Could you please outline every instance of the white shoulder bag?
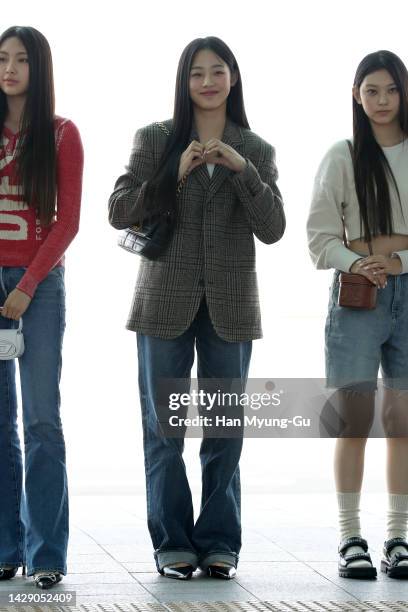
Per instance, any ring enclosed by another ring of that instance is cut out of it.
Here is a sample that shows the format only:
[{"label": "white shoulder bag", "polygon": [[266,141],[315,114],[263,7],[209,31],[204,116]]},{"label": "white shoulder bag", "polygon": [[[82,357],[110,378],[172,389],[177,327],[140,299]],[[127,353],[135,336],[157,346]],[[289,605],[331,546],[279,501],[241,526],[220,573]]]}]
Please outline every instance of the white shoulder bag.
[{"label": "white shoulder bag", "polygon": [[8,329],[0,329],[0,360],[7,360],[20,357],[24,352],[24,337],[22,332],[23,324],[22,318],[20,318],[18,328]]}]

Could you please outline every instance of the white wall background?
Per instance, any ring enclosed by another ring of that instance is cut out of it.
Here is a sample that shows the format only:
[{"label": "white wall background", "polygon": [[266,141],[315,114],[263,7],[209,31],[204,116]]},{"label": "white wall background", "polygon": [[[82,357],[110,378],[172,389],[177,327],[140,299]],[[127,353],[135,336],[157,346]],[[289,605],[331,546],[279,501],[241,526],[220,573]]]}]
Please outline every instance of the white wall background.
[{"label": "white wall background", "polygon": [[[65,340],[63,383],[63,415],[72,493],[132,493],[144,491],[143,453],[137,390],[136,336],[124,329],[139,260],[116,247],[117,234],[107,223],[107,201],[115,181],[129,157],[133,133],[140,126],[172,116],[175,78],[179,56],[186,44],[196,37],[215,34],[227,42],[237,57],[242,74],[247,114],[252,129],[276,146],[281,188],[286,206],[287,230],[282,242],[270,247],[257,243],[258,270],[263,312],[264,340],[254,342],[250,377],[323,377],[323,332],[331,273],[314,270],[309,258],[304,231],[314,173],[326,149],[335,141],[351,135],[351,87],[355,69],[364,55],[380,48],[393,50],[408,62],[407,22],[408,12],[405,2],[369,0],[334,2],[326,1],[246,1],[192,3],[184,0],[167,3],[163,1],[61,2],[22,0],[2,3],[1,30],[12,25],[31,25],[44,32],[53,50],[58,113],[75,121],[82,135],[85,151],[85,168],[81,232],[67,254],[68,325]],[[246,440],[241,470],[245,491],[324,491],[332,489],[332,440]],[[384,440],[369,441],[365,488],[376,491],[384,490]],[[187,440],[186,460],[195,492],[199,486],[198,440]]]}]

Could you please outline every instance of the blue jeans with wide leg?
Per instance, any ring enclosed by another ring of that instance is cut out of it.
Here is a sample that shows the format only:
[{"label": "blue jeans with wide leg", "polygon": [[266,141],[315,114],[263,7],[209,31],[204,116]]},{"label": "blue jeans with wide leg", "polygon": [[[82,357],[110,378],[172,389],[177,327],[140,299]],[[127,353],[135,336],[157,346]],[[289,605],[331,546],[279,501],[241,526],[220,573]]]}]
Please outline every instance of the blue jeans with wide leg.
[{"label": "blue jeans with wide leg", "polygon": [[[0,565],[27,566],[27,574],[32,575],[36,570],[51,569],[66,574],[66,557],[68,538],[68,496],[64,440],[60,415],[60,400],[59,385],[62,361],[61,356],[63,336],[65,327],[65,306],[64,267],[55,267],[38,286],[35,295],[23,317],[23,331],[25,342],[25,352],[19,359],[24,437],[24,475],[21,450],[17,426],[17,406],[15,377],[16,369],[14,360],[0,361]],[[0,267],[0,306],[11,292],[25,273],[24,267]],[[0,315],[0,328],[8,328],[17,323]]]},{"label": "blue jeans with wide leg", "polygon": [[204,570],[213,561],[229,562],[236,567],[241,546],[240,497],[240,484],[239,463],[242,447],[242,436],[221,438],[204,436],[200,450],[202,473],[202,488],[201,511],[195,523],[193,511],[192,498],[182,454],[184,445],[183,437],[165,437],[158,432],[157,423],[158,419],[157,390],[161,378],[187,378],[187,393],[191,370],[194,360],[194,346],[196,345],[198,379],[220,378],[225,379],[240,379],[242,393],[246,384],[253,342],[227,342],[217,335],[210,319],[205,298],[203,298],[196,316],[190,327],[180,336],[169,340],[138,333],[139,386],[143,425],[146,480],[148,525],[153,545],[157,569],[161,571],[163,566],[178,562],[190,563],[195,569],[198,565]]}]

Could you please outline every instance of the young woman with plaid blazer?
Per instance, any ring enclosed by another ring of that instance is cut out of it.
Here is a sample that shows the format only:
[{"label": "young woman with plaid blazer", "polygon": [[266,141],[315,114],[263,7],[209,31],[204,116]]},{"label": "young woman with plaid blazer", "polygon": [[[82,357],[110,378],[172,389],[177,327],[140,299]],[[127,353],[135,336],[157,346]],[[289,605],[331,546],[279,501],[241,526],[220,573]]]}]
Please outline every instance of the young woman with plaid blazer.
[{"label": "young woman with plaid blazer", "polygon": [[[194,522],[192,500],[183,459],[183,427],[178,438],[161,436],[158,426],[160,406],[158,394],[160,378],[185,378],[187,393],[196,345],[199,387],[208,388],[208,379],[240,380],[240,391],[245,389],[253,340],[262,336],[255,264],[254,235],[264,243],[272,244],[282,237],[286,225],[281,196],[276,184],[277,172],[273,147],[251,131],[245,114],[240,73],[235,57],[225,43],[215,36],[192,41],[184,50],[179,61],[173,118],[161,124],[152,124],[137,130],[127,171],[119,178],[109,201],[109,221],[117,229],[127,228],[160,211],[173,210],[177,217],[168,249],[153,261],[142,257],[127,328],[137,332],[140,398],[143,418],[148,520],[158,572],[169,577],[187,580],[198,566],[210,576],[227,579],[234,577],[241,545],[239,461],[242,447],[242,430],[234,437],[216,437],[205,428],[200,453],[202,468],[202,497],[200,514]],[[177,198],[177,186],[184,176],[184,183]]]}]

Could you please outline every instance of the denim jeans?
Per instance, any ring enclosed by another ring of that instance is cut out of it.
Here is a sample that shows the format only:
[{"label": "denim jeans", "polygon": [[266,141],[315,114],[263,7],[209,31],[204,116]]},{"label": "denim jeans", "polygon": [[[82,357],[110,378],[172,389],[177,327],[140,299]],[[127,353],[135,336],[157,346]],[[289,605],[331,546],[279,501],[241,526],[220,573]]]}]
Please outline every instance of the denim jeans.
[{"label": "denim jeans", "polygon": [[[62,361],[61,357],[62,343],[65,326],[65,306],[64,267],[55,267],[38,286],[32,301],[23,316],[23,331],[26,350],[19,360],[24,438],[24,479],[23,472],[22,455],[17,427],[17,405],[14,360],[0,361],[0,565],[27,566],[27,574],[31,575],[38,569],[52,569],[66,574],[66,555],[68,539],[68,496],[64,441],[60,416],[60,400],[59,385]],[[0,267],[0,306],[4,303],[7,296],[16,286],[26,270],[22,267]],[[0,315],[0,328],[8,328],[17,323]]]},{"label": "denim jeans", "polygon": [[205,569],[213,561],[226,561],[236,566],[241,545],[239,460],[242,448],[242,436],[227,438],[203,438],[200,450],[202,473],[201,511],[195,523],[194,519],[191,493],[182,456],[184,444],[184,438],[165,438],[157,432],[158,413],[155,393],[160,378],[189,378],[194,358],[194,345],[196,344],[198,378],[228,378],[241,379],[243,392],[246,383],[253,342],[228,342],[219,337],[212,326],[204,297],[196,316],[189,329],[174,339],[163,339],[138,333],[139,386],[143,425],[146,480],[148,525],[154,549],[157,568],[160,572],[164,565],[182,561]]},{"label": "denim jeans", "polygon": [[334,273],[330,294],[329,306],[325,329],[326,374],[327,386],[332,388],[357,387],[372,390],[377,389],[377,380],[380,367],[382,372],[384,386],[397,389],[408,389],[408,274],[387,276],[387,286],[383,289],[378,289],[376,309],[370,310],[338,306],[339,282],[340,273],[337,269]]}]

